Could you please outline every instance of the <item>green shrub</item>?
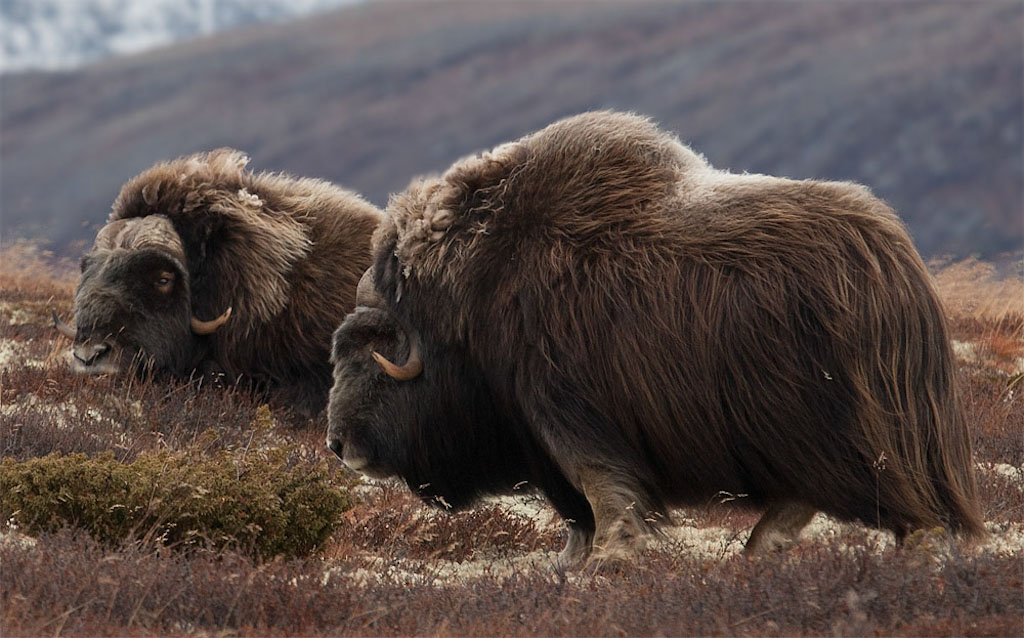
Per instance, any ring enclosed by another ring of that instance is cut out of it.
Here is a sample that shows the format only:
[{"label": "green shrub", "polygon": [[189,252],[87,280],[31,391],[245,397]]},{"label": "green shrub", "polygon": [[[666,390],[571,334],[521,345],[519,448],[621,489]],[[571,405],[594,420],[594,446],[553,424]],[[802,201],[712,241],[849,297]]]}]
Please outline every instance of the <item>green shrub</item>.
[{"label": "green shrub", "polygon": [[101,541],[114,543],[130,538],[158,540],[175,547],[204,546],[216,548],[230,547],[263,558],[280,555],[291,557],[307,554],[318,548],[338,526],[340,514],[354,505],[346,486],[333,481],[323,465],[304,462],[289,464],[287,448],[278,448],[236,456],[225,450],[211,457],[193,453],[145,452],[129,465],[118,462],[110,452],[90,459],[83,454],[61,456],[56,454],[20,462],[7,458],[0,465],[0,515],[3,521],[12,521],[30,535],[67,525],[82,528]]}]

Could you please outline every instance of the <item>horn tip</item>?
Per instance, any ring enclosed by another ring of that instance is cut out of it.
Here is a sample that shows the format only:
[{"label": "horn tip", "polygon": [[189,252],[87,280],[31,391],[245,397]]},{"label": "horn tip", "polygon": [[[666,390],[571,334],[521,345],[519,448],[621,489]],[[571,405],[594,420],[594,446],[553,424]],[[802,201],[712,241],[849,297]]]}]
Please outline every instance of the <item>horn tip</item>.
[{"label": "horn tip", "polygon": [[74,340],[76,337],[76,330],[64,323],[60,318],[55,309],[51,309],[51,315],[54,327],[59,333],[68,338]]}]

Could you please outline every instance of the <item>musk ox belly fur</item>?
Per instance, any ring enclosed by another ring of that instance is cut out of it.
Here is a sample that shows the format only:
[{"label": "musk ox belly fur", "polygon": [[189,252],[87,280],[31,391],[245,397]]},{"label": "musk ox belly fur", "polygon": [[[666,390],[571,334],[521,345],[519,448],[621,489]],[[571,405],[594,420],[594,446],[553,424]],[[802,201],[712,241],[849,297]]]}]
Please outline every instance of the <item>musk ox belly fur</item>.
[{"label": "musk ox belly fur", "polygon": [[371,261],[371,236],[383,213],[356,194],[321,180],[296,178],[277,173],[254,173],[246,168],[249,159],[238,150],[220,149],[156,164],[124,184],[106,224],[98,233],[93,247],[82,261],[82,277],[75,294],[75,328],[61,327],[74,340],[72,364],[80,373],[143,371],[186,377],[216,372],[232,383],[240,381],[274,393],[281,402],[311,416],[324,407],[330,385],[329,344],[331,331],[354,306],[355,286]]},{"label": "musk ox belly fur", "polygon": [[[385,379],[403,409],[388,408],[395,430],[433,419],[443,432],[447,416],[436,408],[439,393],[458,397],[464,391],[431,364],[456,365],[485,389],[500,419],[477,408],[476,428],[514,429],[522,459],[520,473],[561,492],[562,514],[578,520],[566,552],[578,560],[593,546],[601,557],[635,549],[675,504],[703,503],[721,491],[730,492],[767,511],[747,542],[751,552],[791,542],[816,511],[892,530],[900,537],[915,528],[939,526],[970,537],[984,534],[976,500],[969,437],[959,403],[944,315],[925,267],[896,215],[864,187],[849,183],[796,180],[721,172],[643,117],[599,111],[569,118],[487,153],[460,161],[439,178],[418,180],[392,201],[375,237],[374,306],[393,327],[394,339],[373,337],[374,347],[401,361],[415,341],[423,372],[411,380]],[[359,447],[345,423],[369,423],[381,407],[370,400],[357,407],[335,388],[329,438]],[[392,471],[425,484],[452,469],[409,460],[389,463]],[[397,440],[429,458],[439,444],[419,426]],[[355,366],[346,343],[358,339],[343,326],[336,336],[336,365]],[[464,481],[489,485],[487,467],[467,473]],[[368,364],[357,373],[380,376],[382,371]],[[465,454],[494,454],[465,447]],[[455,455],[438,453],[450,465]]]}]

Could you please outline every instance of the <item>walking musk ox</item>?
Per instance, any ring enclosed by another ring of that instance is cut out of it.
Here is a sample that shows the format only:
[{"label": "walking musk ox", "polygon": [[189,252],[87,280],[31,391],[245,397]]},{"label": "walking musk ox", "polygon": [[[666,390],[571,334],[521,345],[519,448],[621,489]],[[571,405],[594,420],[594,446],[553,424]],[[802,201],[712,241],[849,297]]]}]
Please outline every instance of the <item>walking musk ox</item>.
[{"label": "walking musk ox", "polygon": [[705,503],[724,491],[765,510],[745,549],[754,554],[791,543],[817,511],[891,530],[900,538],[915,528],[941,526],[970,538],[984,535],[976,500],[969,438],[954,383],[954,366],[942,310],[924,266],[896,215],[861,185],[724,173],[640,116],[603,112],[574,116],[488,153],[458,162],[439,178],[419,180],[393,199],[374,237],[374,265],[361,282],[356,308],[334,335],[328,446],[353,468],[375,476],[399,475],[426,500],[458,508],[483,493],[507,492],[524,480],[544,493],[569,524],[569,540],[559,560],[565,563],[627,555],[643,545],[674,505]]},{"label": "walking musk ox", "polygon": [[74,300],[76,330],[55,319],[62,332],[74,340],[72,367],[82,373],[120,373],[135,369],[181,376],[216,372],[273,391],[303,414],[314,414],[324,407],[330,386],[329,344],[331,332],[354,304],[356,284],[371,261],[371,236],[382,213],[356,194],[323,181],[245,170],[249,158],[235,150],[221,149],[158,164],[123,185],[107,223],[98,233],[93,248],[82,260],[82,275]]}]

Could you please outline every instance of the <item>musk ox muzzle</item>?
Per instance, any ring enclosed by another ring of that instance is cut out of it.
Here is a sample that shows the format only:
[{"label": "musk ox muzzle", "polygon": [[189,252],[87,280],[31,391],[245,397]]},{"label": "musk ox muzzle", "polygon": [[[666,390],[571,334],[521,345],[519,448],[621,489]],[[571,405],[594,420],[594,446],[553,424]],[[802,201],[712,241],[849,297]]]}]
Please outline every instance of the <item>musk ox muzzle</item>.
[{"label": "musk ox muzzle", "polygon": [[70,363],[73,370],[78,373],[92,374],[115,373],[120,369],[108,356],[112,351],[112,343],[106,339],[99,342],[76,342],[77,332],[74,328],[68,325],[57,315],[56,311],[52,311],[52,317],[55,327],[60,334],[72,340],[73,344],[70,350]]}]

